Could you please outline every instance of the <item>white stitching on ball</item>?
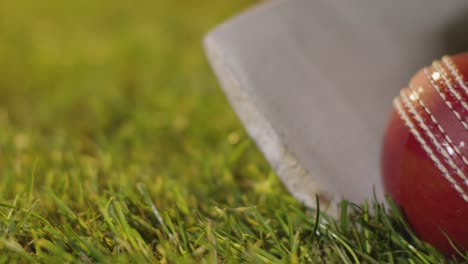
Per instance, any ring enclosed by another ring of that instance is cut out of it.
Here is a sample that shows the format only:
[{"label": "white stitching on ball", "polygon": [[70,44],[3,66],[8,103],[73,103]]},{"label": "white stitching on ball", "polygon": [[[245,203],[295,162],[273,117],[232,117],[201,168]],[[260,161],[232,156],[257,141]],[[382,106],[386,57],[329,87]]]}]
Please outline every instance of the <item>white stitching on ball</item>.
[{"label": "white stitching on ball", "polygon": [[458,69],[455,64],[449,56],[444,56],[442,59],[443,63],[449,68],[452,74],[452,76],[453,74],[460,85],[464,90],[467,95],[468,95],[468,88],[465,83],[465,81],[463,77],[460,73]]},{"label": "white stitching on ball", "polygon": [[443,99],[446,104],[454,113],[456,117],[462,124],[466,131],[467,129],[468,131],[468,125],[463,119],[461,114],[460,114],[455,110],[454,109],[452,105],[441,90],[439,86],[434,81],[429,73],[427,68],[425,68],[424,71],[425,74],[427,79],[428,79],[434,89],[438,92],[439,96]]},{"label": "white stitching on ball", "polygon": [[451,183],[454,188],[461,196],[467,203],[468,201],[468,196],[462,188],[458,184],[450,175],[448,171],[434,154],[432,150],[426,143],[424,139],[420,136],[419,132],[415,129],[413,123],[412,125],[410,118],[406,114],[401,103],[398,98],[395,98],[393,102],[394,106],[398,113],[400,117],[408,128],[418,141],[434,163],[437,168],[441,171],[443,176]]},{"label": "white stitching on ball", "polygon": [[458,176],[466,182],[468,179],[464,174],[458,167],[452,159],[450,155],[443,147],[438,141],[430,129],[429,129],[424,121],[413,105],[408,97],[405,93],[405,89],[402,89],[400,95],[404,103],[410,112],[419,124],[419,126],[423,129],[425,134],[430,138],[432,142],[443,156],[452,169],[456,171]]},{"label": "white stitching on ball", "polygon": [[416,89],[410,84],[409,88],[413,91],[412,94],[418,101],[419,103],[426,113],[430,116],[431,120],[436,126],[442,134],[447,141],[453,146],[453,148],[458,155],[460,155],[465,165],[468,165],[468,160],[462,153],[443,128],[438,122],[437,120],[432,114],[429,109],[421,99]]}]

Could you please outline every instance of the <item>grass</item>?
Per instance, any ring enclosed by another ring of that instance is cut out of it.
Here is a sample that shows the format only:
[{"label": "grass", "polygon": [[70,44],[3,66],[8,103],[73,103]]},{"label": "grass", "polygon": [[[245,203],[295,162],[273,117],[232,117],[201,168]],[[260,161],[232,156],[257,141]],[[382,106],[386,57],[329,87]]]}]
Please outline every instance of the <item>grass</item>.
[{"label": "grass", "polygon": [[[291,197],[243,130],[221,92],[199,45],[203,34],[216,24],[253,3],[247,0],[225,1],[124,1],[57,1],[20,0],[0,2],[0,262],[83,263],[122,263],[133,262],[190,263],[237,262],[268,263],[441,263],[447,261],[436,251],[413,236],[394,207],[385,210],[377,201],[362,206],[343,202],[341,219],[333,220],[325,214],[305,208]],[[369,213],[369,207],[374,207],[375,213]]]}]

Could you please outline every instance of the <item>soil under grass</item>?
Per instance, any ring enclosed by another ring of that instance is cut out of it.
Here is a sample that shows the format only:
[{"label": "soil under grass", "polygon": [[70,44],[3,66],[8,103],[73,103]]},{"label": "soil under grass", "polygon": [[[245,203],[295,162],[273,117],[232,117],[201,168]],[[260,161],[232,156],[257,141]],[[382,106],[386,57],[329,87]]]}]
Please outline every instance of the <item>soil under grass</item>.
[{"label": "soil under grass", "polygon": [[[205,59],[200,44],[202,35],[216,24],[253,3],[247,0],[225,1],[184,1],[168,0],[134,1],[125,0],[101,1],[18,0],[0,2],[0,262],[87,263],[149,262],[176,263],[252,262],[309,263],[439,263],[446,261],[438,252],[413,237],[395,209],[388,213],[377,203],[359,206],[343,203],[341,219],[334,221],[325,215],[305,208],[289,195],[246,134],[225,99]],[[375,207],[375,214],[368,214],[368,207]]]}]

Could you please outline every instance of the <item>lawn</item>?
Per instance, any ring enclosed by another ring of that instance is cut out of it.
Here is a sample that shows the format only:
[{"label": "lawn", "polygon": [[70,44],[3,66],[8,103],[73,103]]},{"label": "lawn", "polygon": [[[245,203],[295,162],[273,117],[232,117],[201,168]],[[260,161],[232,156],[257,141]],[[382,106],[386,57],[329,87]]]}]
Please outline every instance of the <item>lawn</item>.
[{"label": "lawn", "polygon": [[[247,135],[221,92],[200,46],[202,36],[216,24],[251,5],[255,1],[189,1],[169,0],[135,1],[124,0],[102,1],[17,0],[0,2],[0,262],[85,263],[159,262],[164,263],[265,262],[294,263],[304,262],[321,263],[440,263],[444,258],[429,246],[417,240],[407,229],[396,210],[386,210],[374,202],[362,205],[343,203],[341,217],[337,221],[297,203],[288,193]],[[375,207],[375,214],[369,214],[369,207]]]}]

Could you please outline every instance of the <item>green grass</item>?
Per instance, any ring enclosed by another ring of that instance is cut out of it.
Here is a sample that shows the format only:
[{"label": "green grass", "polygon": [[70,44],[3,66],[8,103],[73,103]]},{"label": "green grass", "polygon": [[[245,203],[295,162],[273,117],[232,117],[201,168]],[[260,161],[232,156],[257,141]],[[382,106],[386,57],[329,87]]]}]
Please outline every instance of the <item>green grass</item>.
[{"label": "green grass", "polygon": [[216,24],[253,3],[247,0],[225,1],[180,1],[176,0],[130,1],[57,1],[19,0],[0,2],[0,262],[87,263],[145,262],[232,263],[244,262],[317,263],[442,263],[445,259],[434,249],[414,238],[395,209],[386,210],[374,201],[375,213],[369,214],[369,206],[343,203],[341,219],[335,221],[327,216],[305,208],[289,195],[246,134],[221,92],[200,48],[201,36]]}]

